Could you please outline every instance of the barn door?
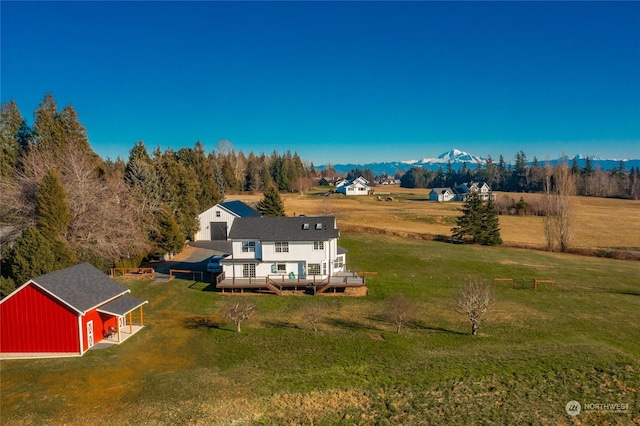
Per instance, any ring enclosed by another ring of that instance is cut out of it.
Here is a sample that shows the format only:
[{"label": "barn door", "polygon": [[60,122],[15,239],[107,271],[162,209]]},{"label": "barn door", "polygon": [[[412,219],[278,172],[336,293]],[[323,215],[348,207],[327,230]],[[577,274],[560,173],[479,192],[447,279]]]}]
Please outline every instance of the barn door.
[{"label": "barn door", "polygon": [[94,344],[94,333],[93,322],[92,320],[87,322],[87,348],[91,348]]},{"label": "barn door", "polygon": [[210,222],[211,238],[212,241],[221,240],[227,240],[227,222]]}]

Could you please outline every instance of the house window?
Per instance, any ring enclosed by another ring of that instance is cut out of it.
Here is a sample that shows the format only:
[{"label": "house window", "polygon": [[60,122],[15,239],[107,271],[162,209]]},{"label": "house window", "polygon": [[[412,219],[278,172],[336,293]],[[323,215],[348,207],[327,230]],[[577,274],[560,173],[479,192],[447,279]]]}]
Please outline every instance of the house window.
[{"label": "house window", "polygon": [[255,264],[251,263],[252,264],[243,264],[243,277],[247,278],[250,277],[256,277],[256,269]]},{"label": "house window", "polygon": [[284,263],[278,263],[276,266],[276,272],[279,274],[286,274],[287,270],[286,264]]},{"label": "house window", "polygon": [[324,250],[324,242],[322,241],[314,241],[314,250]]},{"label": "house window", "polygon": [[326,262],[322,262],[322,273],[323,275],[327,275],[327,264]]},{"label": "house window", "polygon": [[334,268],[338,269],[343,268],[344,264],[343,257],[341,256],[339,257],[337,257],[334,261]]},{"label": "house window", "polygon": [[278,253],[288,253],[289,251],[289,249],[288,242],[275,242],[275,252]]},{"label": "house window", "polygon": [[308,264],[308,275],[320,275],[320,270],[321,272],[320,265],[320,264]]},{"label": "house window", "polygon": [[246,253],[251,252],[255,252],[255,241],[247,241],[242,243],[242,252]]},{"label": "house window", "polygon": [[215,214],[217,218],[221,217],[221,213],[218,209],[215,213]]}]

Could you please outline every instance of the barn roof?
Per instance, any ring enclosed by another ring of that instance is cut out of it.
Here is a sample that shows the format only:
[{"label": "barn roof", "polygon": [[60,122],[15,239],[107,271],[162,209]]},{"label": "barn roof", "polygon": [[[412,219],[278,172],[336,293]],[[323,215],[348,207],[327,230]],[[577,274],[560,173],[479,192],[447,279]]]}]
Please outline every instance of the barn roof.
[{"label": "barn roof", "polygon": [[251,207],[241,201],[237,200],[233,200],[219,203],[219,207],[220,206],[229,211],[235,214],[239,217],[260,217],[261,215],[260,213]]},{"label": "barn roof", "polygon": [[120,284],[90,264],[86,262],[40,276],[30,280],[46,291],[79,312],[84,313],[129,291],[126,287]]},{"label": "barn roof", "polygon": [[124,295],[118,298],[99,307],[97,310],[101,312],[116,316],[122,316],[147,303],[149,303],[146,300],[137,298],[128,295]]},{"label": "barn roof", "polygon": [[339,231],[335,225],[335,217],[331,216],[305,216],[301,217],[272,217],[240,218],[235,220],[232,228],[229,234],[229,239],[242,240],[275,241],[326,241],[330,239],[339,237]]}]

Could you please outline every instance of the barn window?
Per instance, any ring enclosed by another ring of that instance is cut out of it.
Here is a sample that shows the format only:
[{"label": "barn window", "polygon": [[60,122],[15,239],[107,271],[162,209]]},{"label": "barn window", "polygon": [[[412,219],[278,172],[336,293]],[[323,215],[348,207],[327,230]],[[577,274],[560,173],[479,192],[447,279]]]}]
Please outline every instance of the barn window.
[{"label": "barn window", "polygon": [[218,209],[215,213],[216,217],[219,217],[217,218],[221,217],[221,213]]}]

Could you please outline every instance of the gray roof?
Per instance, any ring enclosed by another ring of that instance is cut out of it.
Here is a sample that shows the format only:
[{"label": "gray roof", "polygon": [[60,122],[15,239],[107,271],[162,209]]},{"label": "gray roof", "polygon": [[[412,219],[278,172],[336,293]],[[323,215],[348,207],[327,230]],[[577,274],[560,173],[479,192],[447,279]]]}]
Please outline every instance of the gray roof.
[{"label": "gray roof", "polygon": [[260,217],[261,215],[260,213],[251,207],[241,201],[237,200],[222,202],[218,204],[225,209],[235,214],[239,217]]},{"label": "gray roof", "polygon": [[79,312],[84,313],[118,296],[128,292],[128,289],[88,263],[83,263],[34,278],[32,281],[53,295]]},{"label": "gray roof", "polygon": [[335,222],[335,217],[331,216],[307,216],[303,217],[274,217],[240,218],[235,220],[229,234],[229,239],[234,240],[282,241],[327,241],[333,238],[339,237],[339,231],[336,227]]},{"label": "gray roof", "polygon": [[98,311],[117,316],[117,315],[122,316],[130,312],[148,302],[146,300],[137,298],[128,295],[124,295],[116,299],[101,306],[97,309]]}]

